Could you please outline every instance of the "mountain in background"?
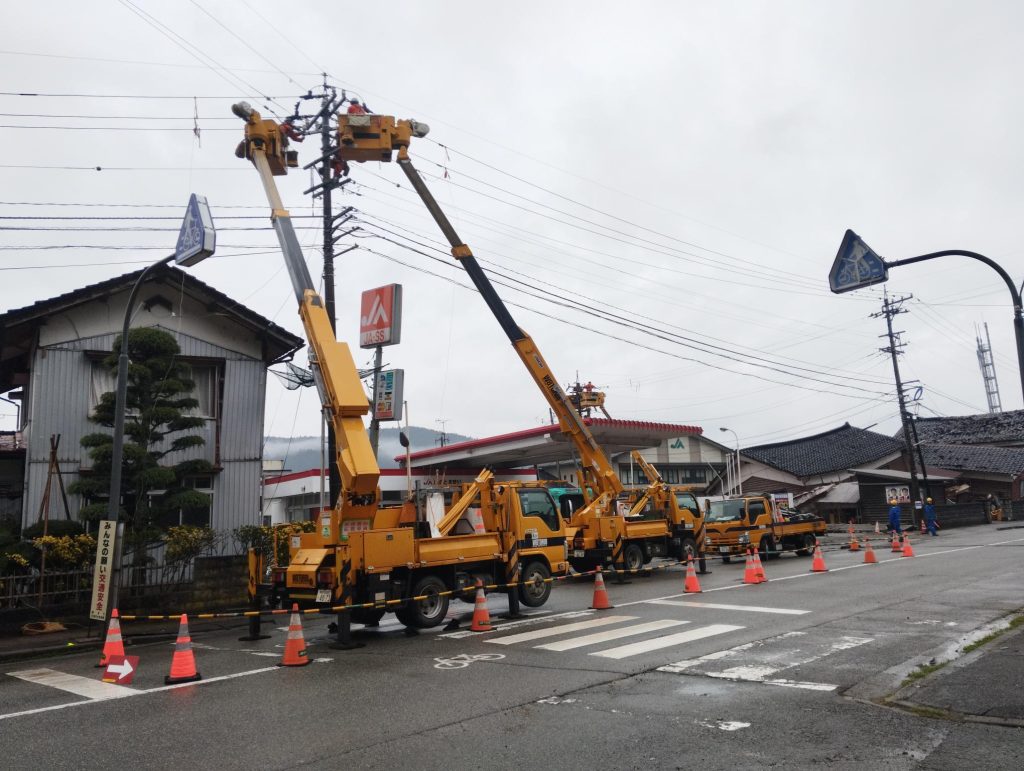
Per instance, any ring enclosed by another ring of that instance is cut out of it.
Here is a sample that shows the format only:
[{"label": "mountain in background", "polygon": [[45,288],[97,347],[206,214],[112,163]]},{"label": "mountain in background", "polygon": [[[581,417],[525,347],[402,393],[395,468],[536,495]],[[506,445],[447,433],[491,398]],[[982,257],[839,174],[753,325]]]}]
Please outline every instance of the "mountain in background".
[{"label": "mountain in background", "polygon": [[[263,458],[267,460],[283,460],[285,469],[289,472],[303,471],[320,467],[320,436],[276,437],[264,438]],[[378,465],[382,468],[396,468],[400,465],[394,461],[394,457],[404,453],[399,440],[399,429],[381,427],[378,451]],[[436,448],[442,433],[433,429],[410,426],[408,432],[412,452]],[[446,440],[450,444],[469,440],[473,438],[449,432]]]}]

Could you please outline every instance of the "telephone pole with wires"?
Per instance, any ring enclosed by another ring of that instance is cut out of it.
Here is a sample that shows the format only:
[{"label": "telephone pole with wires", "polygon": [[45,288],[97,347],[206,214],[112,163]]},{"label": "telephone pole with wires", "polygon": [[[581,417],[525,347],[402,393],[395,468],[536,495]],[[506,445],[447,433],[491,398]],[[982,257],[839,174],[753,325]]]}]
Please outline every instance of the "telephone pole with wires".
[{"label": "telephone pole with wires", "polygon": [[[335,287],[334,258],[357,248],[354,244],[336,253],[335,246],[339,240],[355,232],[359,228],[353,227],[341,232],[341,228],[352,218],[353,207],[343,207],[338,213],[334,212],[332,193],[350,183],[347,165],[337,158],[336,129],[336,116],[348,99],[344,90],[339,94],[337,89],[328,85],[326,74],[320,92],[315,94],[311,89],[295,104],[294,113],[283,125],[283,129],[293,140],[301,142],[307,136],[320,135],[321,155],[302,168],[315,171],[321,179],[302,193],[321,200],[324,298],[326,311],[336,337]],[[328,466],[330,485],[330,506],[336,505],[341,486],[340,472],[337,465],[337,444],[332,424],[328,420]],[[319,107],[315,113],[300,114],[301,103],[319,100]]]},{"label": "telephone pole with wires", "polygon": [[905,344],[899,337],[904,333],[893,330],[893,317],[908,311],[902,306],[912,295],[890,298],[887,291],[884,295],[882,310],[871,315],[872,318],[886,317],[887,333],[881,337],[888,337],[889,345],[880,349],[884,353],[890,354],[892,362],[903,435],[907,450],[910,478],[912,508],[911,513],[912,522],[917,522],[916,507],[923,503],[917,469],[919,461],[924,480],[926,495],[930,497],[926,469],[914,419],[908,408],[907,391],[908,384],[903,381],[900,373],[898,357],[904,353]]}]

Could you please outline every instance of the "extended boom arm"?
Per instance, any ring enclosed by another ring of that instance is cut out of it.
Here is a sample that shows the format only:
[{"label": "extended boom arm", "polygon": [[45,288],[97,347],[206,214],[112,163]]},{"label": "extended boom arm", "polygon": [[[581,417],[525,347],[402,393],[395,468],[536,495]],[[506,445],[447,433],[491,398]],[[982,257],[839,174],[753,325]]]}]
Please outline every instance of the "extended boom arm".
[{"label": "extended boom arm", "polygon": [[288,163],[285,151],[287,141],[273,121],[264,119],[245,102],[233,105],[233,112],[246,121],[245,139],[237,152],[253,162],[259,174],[272,210],[271,217],[291,280],[310,347],[311,366],[322,404],[332,422],[338,446],[337,464],[341,473],[342,490],[338,500],[342,519],[371,517],[376,510],[380,472],[362,418],[370,410],[349,346],[337,340],[321,297],[315,290],[288,212],[283,206],[273,175],[285,174]]}]

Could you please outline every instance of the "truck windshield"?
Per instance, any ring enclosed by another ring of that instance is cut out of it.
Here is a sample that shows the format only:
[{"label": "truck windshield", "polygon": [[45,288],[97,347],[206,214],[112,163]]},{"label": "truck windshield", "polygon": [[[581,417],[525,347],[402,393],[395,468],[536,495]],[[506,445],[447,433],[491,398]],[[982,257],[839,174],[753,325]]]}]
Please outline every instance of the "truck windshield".
[{"label": "truck windshield", "polygon": [[742,519],[744,511],[744,500],[726,500],[724,501],[711,501],[709,510],[706,515],[706,522],[721,522],[738,520]]}]

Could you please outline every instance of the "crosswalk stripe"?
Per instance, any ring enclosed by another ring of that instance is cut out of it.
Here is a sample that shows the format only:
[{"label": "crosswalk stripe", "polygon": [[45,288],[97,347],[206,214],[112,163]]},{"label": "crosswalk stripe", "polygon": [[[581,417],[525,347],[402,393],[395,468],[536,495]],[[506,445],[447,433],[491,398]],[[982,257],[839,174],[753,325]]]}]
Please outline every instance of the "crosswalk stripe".
[{"label": "crosswalk stripe", "polygon": [[577,631],[633,620],[635,616],[604,616],[591,620],[560,625],[507,636],[505,637],[488,639],[484,642],[495,644],[506,645],[565,634]]},{"label": "crosswalk stripe", "polygon": [[617,659],[621,659],[640,654],[686,643],[713,636],[743,629],[743,626],[720,624],[715,624],[677,633],[595,652],[588,655]]},{"label": "crosswalk stripe", "polygon": [[51,687],[93,700],[104,700],[136,695],[138,691],[127,687],[109,683],[105,683],[100,680],[73,675],[46,668],[23,670],[6,673],[9,675],[30,682]]},{"label": "crosswalk stripe", "polygon": [[575,637],[565,640],[535,646],[536,648],[554,651],[560,651],[569,650],[615,639],[642,634],[688,623],[690,621],[674,620],[659,620],[605,631],[579,637]]},{"label": "crosswalk stripe", "polygon": [[753,612],[772,614],[793,615],[803,615],[812,612],[807,610],[740,605],[661,599],[656,599],[648,601],[651,604],[682,607],[686,607]]}]

